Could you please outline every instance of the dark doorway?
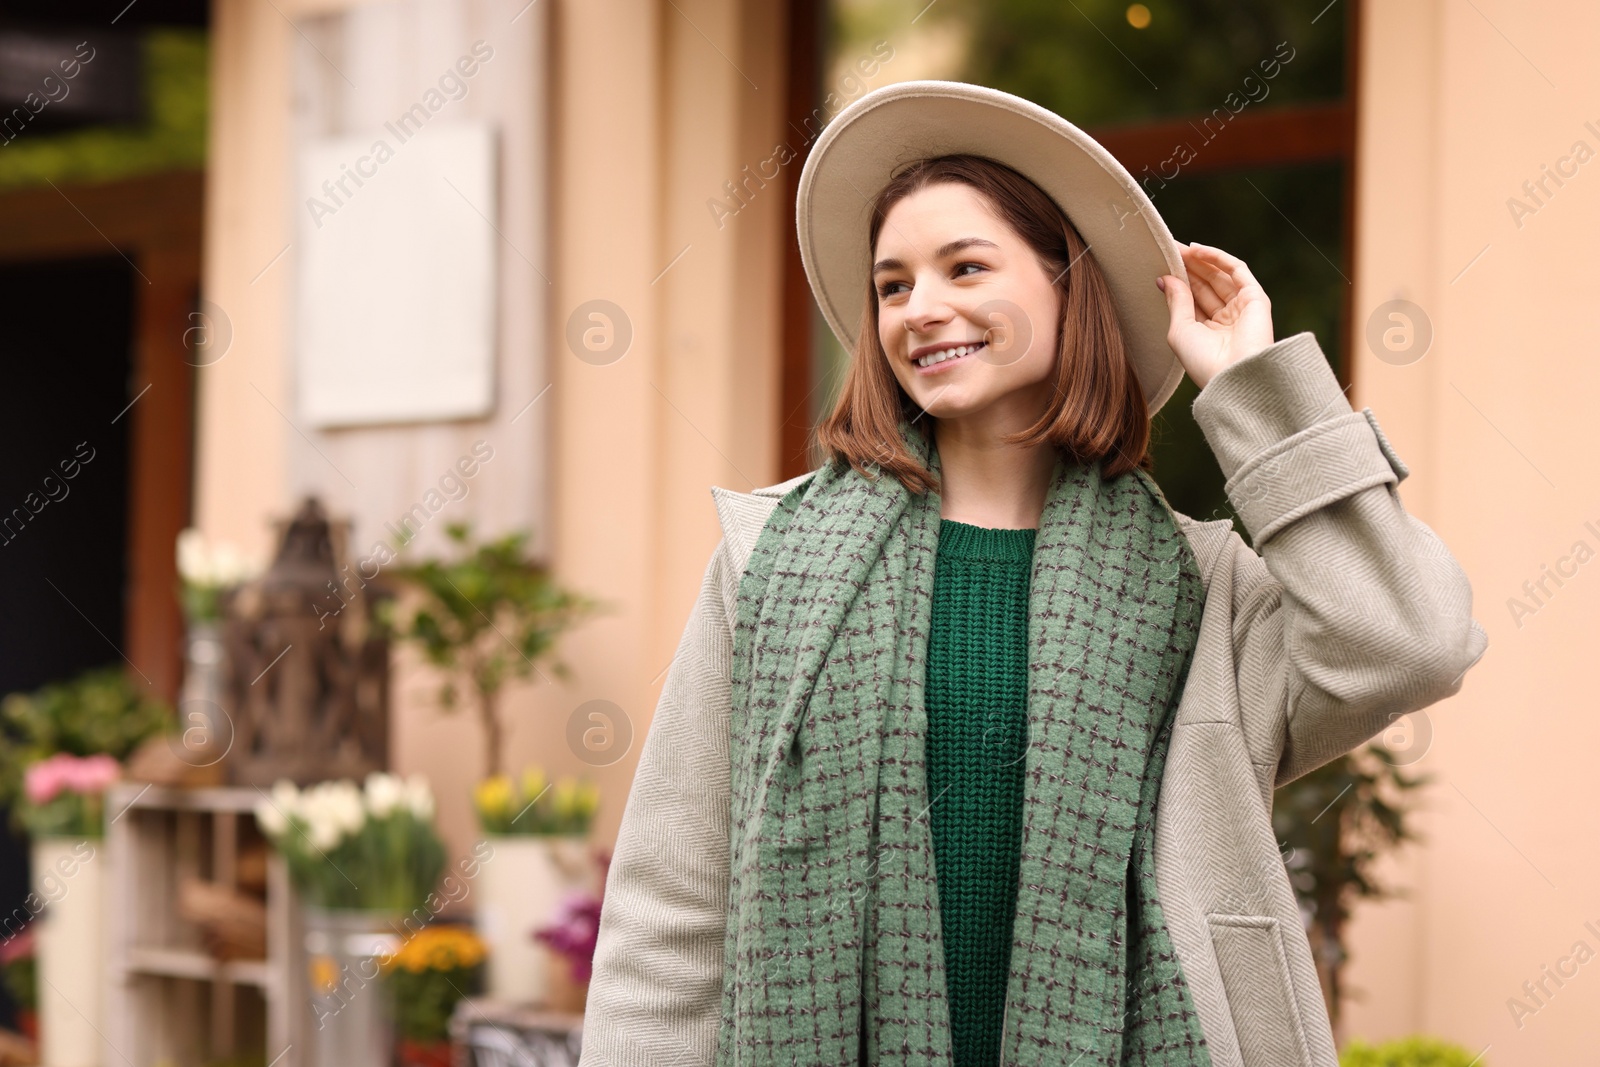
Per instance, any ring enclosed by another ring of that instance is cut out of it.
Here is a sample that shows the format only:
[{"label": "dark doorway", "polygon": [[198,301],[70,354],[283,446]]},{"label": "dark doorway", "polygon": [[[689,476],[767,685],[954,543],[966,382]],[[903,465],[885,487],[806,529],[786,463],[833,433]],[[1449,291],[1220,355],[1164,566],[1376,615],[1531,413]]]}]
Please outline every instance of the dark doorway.
[{"label": "dark doorway", "polygon": [[0,339],[0,360],[8,369],[4,419],[0,421],[0,574],[7,610],[0,614],[0,693],[32,688],[107,662],[121,663],[126,567],[128,393],[132,339],[131,268],[120,257],[0,266],[0,288],[10,309]]},{"label": "dark doorway", "polygon": [[[115,256],[0,265],[0,288],[7,314],[0,335],[0,367],[4,367],[5,390],[0,409],[0,569],[0,694],[32,689],[106,663],[123,664],[127,559],[131,353],[133,349],[133,270],[124,259]],[[25,839],[11,833],[9,811],[0,838],[0,902],[6,915],[21,905],[28,891]]]}]

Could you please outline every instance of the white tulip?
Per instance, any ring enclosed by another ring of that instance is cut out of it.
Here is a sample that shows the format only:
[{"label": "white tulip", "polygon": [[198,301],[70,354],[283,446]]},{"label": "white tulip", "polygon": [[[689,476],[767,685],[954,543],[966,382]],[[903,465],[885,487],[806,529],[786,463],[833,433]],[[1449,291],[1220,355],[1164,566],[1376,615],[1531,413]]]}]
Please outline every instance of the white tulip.
[{"label": "white tulip", "polygon": [[360,789],[350,780],[342,780],[330,785],[328,804],[330,814],[342,831],[352,834],[358,833],[366,823],[366,811]]},{"label": "white tulip", "polygon": [[320,811],[316,817],[310,820],[307,833],[310,842],[315,849],[324,853],[336,847],[342,838],[341,828],[337,822]]},{"label": "white tulip", "polygon": [[435,801],[426,778],[420,774],[412,774],[406,783],[406,800],[413,814],[424,822],[431,821],[435,811]]},{"label": "white tulip", "polygon": [[371,815],[377,818],[388,817],[405,799],[405,784],[396,776],[378,772],[367,775],[365,786],[365,799],[367,808]]},{"label": "white tulip", "polygon": [[217,584],[226,586],[237,584],[244,580],[248,568],[241,554],[231,544],[223,543],[217,545],[214,549],[212,579]]},{"label": "white tulip", "polygon": [[293,815],[299,807],[301,800],[301,793],[292,781],[285,779],[279,779],[273,786],[271,794],[271,801],[282,815],[286,817]]},{"label": "white tulip", "polygon": [[177,561],[179,573],[184,579],[193,583],[202,583],[209,571],[209,562],[206,555],[205,545],[199,530],[191,527],[182,531],[177,540]]},{"label": "white tulip", "polygon": [[256,804],[254,811],[257,822],[264,834],[271,838],[275,839],[283,835],[288,828],[288,820],[270,800],[264,799]]},{"label": "white tulip", "polygon": [[263,569],[259,560],[245,555],[231,543],[223,542],[208,544],[197,529],[189,528],[180,533],[177,542],[178,570],[183,579],[192,584],[211,587],[229,587],[238,585],[256,576]]},{"label": "white tulip", "polygon": [[341,810],[343,806],[335,783],[323,782],[312,787],[302,794],[299,814],[309,824],[332,828],[335,833],[341,832],[347,821]]},{"label": "white tulip", "polygon": [[311,792],[309,792],[303,796],[298,809],[295,814],[300,821],[308,825],[319,822],[328,822],[325,812],[325,805],[320,796]]}]

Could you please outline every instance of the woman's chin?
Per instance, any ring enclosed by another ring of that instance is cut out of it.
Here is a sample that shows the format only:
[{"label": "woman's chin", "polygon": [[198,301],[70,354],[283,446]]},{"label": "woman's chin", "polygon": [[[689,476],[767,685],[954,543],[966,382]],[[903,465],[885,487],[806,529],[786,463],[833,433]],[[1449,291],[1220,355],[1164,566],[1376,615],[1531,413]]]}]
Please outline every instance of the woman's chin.
[{"label": "woman's chin", "polygon": [[920,387],[910,391],[909,395],[917,405],[929,415],[939,418],[956,418],[981,410],[993,399],[980,389],[974,389],[970,383],[952,381],[948,384],[918,383]]}]

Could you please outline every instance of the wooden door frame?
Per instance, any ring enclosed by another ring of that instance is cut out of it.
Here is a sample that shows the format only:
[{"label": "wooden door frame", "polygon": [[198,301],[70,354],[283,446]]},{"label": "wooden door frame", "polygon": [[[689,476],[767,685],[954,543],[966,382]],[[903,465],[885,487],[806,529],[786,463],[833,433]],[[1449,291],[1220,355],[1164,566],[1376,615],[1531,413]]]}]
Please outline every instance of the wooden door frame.
[{"label": "wooden door frame", "polygon": [[192,337],[200,285],[203,171],[184,170],[94,184],[48,185],[0,194],[0,262],[14,263],[120,254],[133,268],[133,316],[130,359],[129,407],[123,417],[129,419],[128,510],[123,654],[166,700],[176,700],[182,676],[184,624],[177,596],[176,536],[190,522],[193,468],[193,370],[186,338]]},{"label": "wooden door frame", "polygon": [[825,0],[790,0],[788,11],[789,62],[785,106],[788,132],[801,140],[799,155],[786,169],[781,314],[780,402],[779,443],[780,479],[784,480],[811,469],[809,450],[812,436],[811,397],[820,384],[814,356],[812,294],[799,251],[797,230],[794,222],[800,172],[815,140],[816,112],[821,83],[822,20],[826,12]]}]

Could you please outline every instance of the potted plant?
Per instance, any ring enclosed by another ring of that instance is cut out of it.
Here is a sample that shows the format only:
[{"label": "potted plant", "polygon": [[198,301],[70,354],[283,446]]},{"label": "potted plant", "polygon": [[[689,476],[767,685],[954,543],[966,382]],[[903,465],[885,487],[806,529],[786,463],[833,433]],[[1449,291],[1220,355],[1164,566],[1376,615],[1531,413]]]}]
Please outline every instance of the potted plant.
[{"label": "potted plant", "polygon": [[1346,957],[1343,933],[1356,900],[1404,896],[1404,891],[1388,889],[1377,882],[1374,871],[1377,858],[1386,851],[1418,837],[1405,822],[1407,795],[1432,780],[1429,774],[1408,775],[1390,750],[1381,744],[1369,744],[1342,756],[1277,790],[1271,817],[1304,920],[1334,1033],[1339,1032],[1344,991],[1341,980]]},{"label": "potted plant", "polygon": [[32,889],[24,904],[34,922],[40,995],[38,1009],[42,1062],[62,1067],[86,1067],[99,1061],[104,897],[100,840],[103,834],[105,789],[121,775],[121,761],[142,741],[165,730],[172,721],[171,709],[117,669],[103,667],[28,694],[13,693],[0,702],[0,801],[11,806],[15,823],[31,835]]},{"label": "potted plant", "polygon": [[403,916],[423,906],[445,866],[445,848],[433,825],[435,801],[425,779],[418,775],[404,781],[393,775],[374,772],[361,787],[349,779],[321,783],[302,790],[287,780],[279,781],[254,809],[258,824],[285,862],[293,885],[305,903],[306,941],[318,1062],[351,1067],[388,1067],[393,1035],[384,998],[371,988],[380,976],[382,958],[396,951]]},{"label": "potted plant", "polygon": [[230,736],[222,721],[224,650],[222,635],[222,602],[224,593],[258,576],[264,568],[259,560],[248,558],[227,542],[207,542],[198,530],[189,527],[177,537],[178,596],[187,627],[183,684],[180,696],[186,749],[194,750]]},{"label": "potted plant", "polygon": [[544,770],[530,766],[516,780],[504,775],[493,776],[475,787],[473,802],[479,825],[492,850],[493,859],[482,867],[477,919],[480,934],[496,949],[489,962],[489,993],[496,998],[520,1002],[545,1002],[551,994],[550,972],[553,958],[548,947],[532,938],[535,927],[549,921],[570,894],[596,890],[586,837],[598,805],[598,790],[585,779],[569,778],[551,784]]},{"label": "potted plant", "polygon": [[1375,1046],[1369,1045],[1359,1040],[1353,1040],[1340,1054],[1340,1067],[1487,1067],[1487,1063],[1460,1046],[1422,1035],[1416,1035]]},{"label": "potted plant", "polygon": [[490,776],[501,774],[505,732],[499,709],[504,683],[534,674],[544,662],[557,677],[569,677],[567,668],[552,657],[559,636],[583,616],[600,607],[598,602],[558,587],[546,569],[526,555],[527,532],[516,532],[483,544],[473,541],[470,524],[447,525],[447,536],[459,550],[454,561],[432,559],[390,570],[418,594],[408,615],[390,602],[380,605],[379,624],[396,637],[419,644],[428,662],[447,674],[438,692],[441,705],[448,711],[460,705],[463,687],[469,691],[483,731],[485,773]]},{"label": "potted plant", "polygon": [[16,1019],[19,1030],[31,1041],[38,1042],[36,949],[32,922],[11,933],[0,945],[0,974],[7,992],[16,1006]]},{"label": "potted plant", "polygon": [[215,625],[222,620],[221,601],[224,593],[258,576],[263,569],[260,561],[247,557],[227,542],[208,542],[197,529],[190,528],[182,531],[175,542],[179,580],[178,594],[185,619],[190,627]]},{"label": "potted plant", "polygon": [[68,753],[58,753],[27,767],[24,776],[23,801],[16,813],[35,842],[66,842],[99,838],[103,835],[105,791],[120,777],[121,765],[109,755],[78,756]]},{"label": "potted plant", "polygon": [[40,1058],[47,1064],[92,1065],[98,1060],[99,980],[103,952],[104,866],[98,848],[103,835],[105,790],[120,776],[120,764],[108,755],[79,756],[59,753],[26,768],[23,793],[16,811],[31,838],[32,891],[27,904],[38,920],[37,973],[47,994],[42,1001]]},{"label": "potted plant", "polygon": [[548,999],[552,1007],[577,1012],[583,1011],[591,977],[603,902],[603,890],[610,859],[609,851],[597,855],[600,893],[578,890],[566,895],[551,924],[535,930],[533,937],[563,957],[564,966],[558,974],[560,978],[552,982],[552,991]]},{"label": "potted plant", "polygon": [[104,754],[121,763],[147,738],[160,735],[176,721],[171,706],[148,692],[147,686],[131,680],[120,668],[104,667],[87,671],[68,681],[50,684],[30,693],[12,693],[0,701],[0,803],[12,807],[17,828],[22,828],[17,808],[27,767],[60,753],[83,757]]},{"label": "potted plant", "polygon": [[452,1012],[463,997],[475,992],[481,979],[486,946],[468,927],[441,924],[425,926],[402,943],[398,950],[382,960],[384,979],[392,1001],[398,1039],[399,1058],[404,1067],[449,1067],[451,1062],[448,1027]]}]

